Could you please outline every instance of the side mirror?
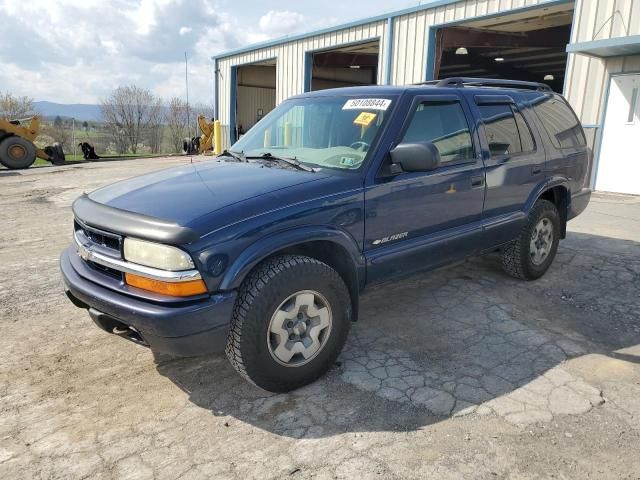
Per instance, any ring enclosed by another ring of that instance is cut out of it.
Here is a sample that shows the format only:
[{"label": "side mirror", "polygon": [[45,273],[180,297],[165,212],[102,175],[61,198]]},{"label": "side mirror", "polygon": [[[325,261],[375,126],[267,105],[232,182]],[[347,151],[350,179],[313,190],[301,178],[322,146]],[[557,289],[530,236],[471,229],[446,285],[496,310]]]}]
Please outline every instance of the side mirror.
[{"label": "side mirror", "polygon": [[402,143],[398,145],[390,151],[391,159],[393,163],[401,166],[403,171],[408,172],[414,172],[429,171],[438,167],[440,163],[440,155],[438,149],[433,143],[425,142],[416,142],[414,143]]}]

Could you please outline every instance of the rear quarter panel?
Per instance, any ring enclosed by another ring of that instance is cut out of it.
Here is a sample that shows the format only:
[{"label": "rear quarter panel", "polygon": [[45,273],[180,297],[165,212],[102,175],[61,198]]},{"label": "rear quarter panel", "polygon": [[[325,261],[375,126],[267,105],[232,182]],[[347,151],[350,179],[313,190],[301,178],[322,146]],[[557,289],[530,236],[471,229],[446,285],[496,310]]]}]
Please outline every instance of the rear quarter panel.
[{"label": "rear quarter panel", "polygon": [[[585,144],[575,145],[564,148],[560,148],[552,141],[548,124],[552,119],[544,117],[535,107],[538,103],[554,100],[564,103],[570,110],[576,123],[581,125],[571,106],[560,94],[547,94],[532,101],[532,116],[537,123],[539,131],[545,146],[546,156],[545,170],[548,178],[563,179],[570,193],[575,194],[588,185],[588,174],[592,156],[591,149]],[[581,136],[585,137],[580,125]]]}]

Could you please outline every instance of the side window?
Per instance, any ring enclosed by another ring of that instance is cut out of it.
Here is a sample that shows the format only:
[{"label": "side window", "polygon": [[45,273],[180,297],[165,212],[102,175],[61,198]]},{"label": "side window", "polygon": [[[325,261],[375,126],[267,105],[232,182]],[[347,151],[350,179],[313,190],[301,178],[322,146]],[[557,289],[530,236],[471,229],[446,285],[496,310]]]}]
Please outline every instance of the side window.
[{"label": "side window", "polygon": [[520,112],[514,111],[510,104],[497,104],[493,105],[482,105],[478,106],[481,114],[490,151],[492,156],[511,155],[530,152],[535,149],[531,132],[524,118]]},{"label": "side window", "polygon": [[557,148],[565,148],[586,146],[586,140],[582,129],[576,117],[563,100],[553,97],[545,97],[541,102],[534,105],[534,109],[550,138],[553,144]]},{"label": "side window", "polygon": [[473,147],[469,127],[461,105],[458,101],[448,102],[427,101],[418,105],[410,124],[403,137],[402,142],[429,142],[434,144],[439,151],[442,164],[450,163],[473,158]]},{"label": "side window", "polygon": [[519,134],[520,134],[521,143],[523,152],[531,152],[535,151],[535,145],[532,133],[527,123],[522,114],[518,111],[514,111],[515,116]]}]

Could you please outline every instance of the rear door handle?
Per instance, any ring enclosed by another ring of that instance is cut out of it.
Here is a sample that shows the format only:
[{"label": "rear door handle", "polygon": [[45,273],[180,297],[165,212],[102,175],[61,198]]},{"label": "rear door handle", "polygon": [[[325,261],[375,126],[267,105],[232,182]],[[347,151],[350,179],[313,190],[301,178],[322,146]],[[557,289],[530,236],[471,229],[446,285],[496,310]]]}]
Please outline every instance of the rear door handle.
[{"label": "rear door handle", "polygon": [[472,188],[482,187],[484,184],[484,176],[472,176],[471,179],[471,184]]},{"label": "rear door handle", "polygon": [[541,167],[532,167],[531,173],[533,174],[531,175],[537,175],[543,172]]}]

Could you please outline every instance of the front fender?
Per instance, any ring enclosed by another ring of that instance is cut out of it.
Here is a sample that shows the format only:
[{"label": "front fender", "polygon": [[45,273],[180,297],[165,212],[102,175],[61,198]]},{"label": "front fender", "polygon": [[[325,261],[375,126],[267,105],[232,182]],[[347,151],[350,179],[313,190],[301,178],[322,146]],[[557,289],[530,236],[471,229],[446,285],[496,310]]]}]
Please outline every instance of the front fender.
[{"label": "front fender", "polygon": [[316,226],[300,227],[279,232],[263,237],[248,247],[235,259],[227,270],[219,286],[219,290],[230,290],[238,288],[246,276],[257,264],[277,252],[298,245],[314,241],[327,241],[336,243],[347,251],[353,262],[360,283],[364,280],[365,261],[355,239],[346,232],[335,227],[327,225],[325,226]]}]

